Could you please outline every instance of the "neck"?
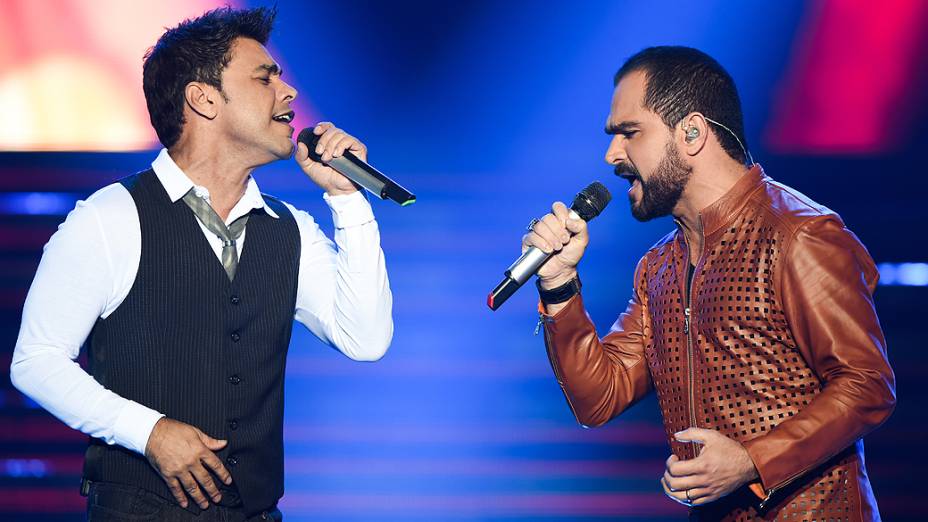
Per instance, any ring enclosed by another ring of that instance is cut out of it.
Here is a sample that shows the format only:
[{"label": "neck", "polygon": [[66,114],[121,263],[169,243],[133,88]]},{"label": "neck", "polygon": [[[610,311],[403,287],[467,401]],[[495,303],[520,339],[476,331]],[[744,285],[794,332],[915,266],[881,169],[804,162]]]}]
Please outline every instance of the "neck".
[{"label": "neck", "polygon": [[224,221],[232,209],[244,194],[253,166],[243,166],[235,155],[225,153],[220,147],[196,146],[188,141],[182,140],[168,151],[172,159],[185,174],[197,185],[203,186],[209,191],[211,204],[214,210]]},{"label": "neck", "polygon": [[731,160],[710,165],[700,168],[695,165],[690,179],[672,214],[682,231],[692,254],[691,259],[694,263],[702,249],[702,245],[704,240],[701,219],[701,212],[717,201],[731,189],[750,168]]}]

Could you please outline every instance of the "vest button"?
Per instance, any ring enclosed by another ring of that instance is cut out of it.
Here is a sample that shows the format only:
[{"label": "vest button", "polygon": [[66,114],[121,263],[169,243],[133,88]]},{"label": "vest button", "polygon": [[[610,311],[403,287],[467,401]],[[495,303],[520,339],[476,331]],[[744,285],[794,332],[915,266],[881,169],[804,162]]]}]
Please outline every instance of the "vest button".
[{"label": "vest button", "polygon": [[240,377],[237,375],[233,375],[228,378],[230,383],[234,385],[238,385],[241,381]]},{"label": "vest button", "polygon": [[241,337],[239,333],[236,331],[231,334],[231,338],[233,342],[237,342],[239,341]]},{"label": "vest button", "polygon": [[236,305],[238,305],[240,302],[241,301],[239,296],[235,295],[232,295],[230,299],[231,304]]},{"label": "vest button", "polygon": [[238,462],[236,458],[232,456],[228,456],[226,460],[227,464],[232,467],[236,466]]},{"label": "vest button", "polygon": [[238,424],[237,420],[231,420],[229,423],[229,428],[232,430],[236,430],[238,426]]}]

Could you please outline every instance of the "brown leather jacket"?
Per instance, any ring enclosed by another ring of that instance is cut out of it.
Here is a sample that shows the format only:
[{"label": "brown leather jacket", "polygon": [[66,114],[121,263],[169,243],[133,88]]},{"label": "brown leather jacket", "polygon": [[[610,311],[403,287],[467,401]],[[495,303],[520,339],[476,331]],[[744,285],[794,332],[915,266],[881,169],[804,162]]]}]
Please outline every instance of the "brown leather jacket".
[{"label": "brown leather jacket", "polygon": [[755,463],[766,499],[751,494],[747,487],[691,513],[696,520],[880,520],[865,468],[861,437],[883,423],[895,405],[894,379],[872,297],[879,274],[865,248],[835,213],[765,176],[756,165],[724,196],[700,214],[705,243],[687,292],[689,253],[682,232],[674,231],[649,250],[637,265],[632,299],[607,336],[599,339],[578,295],[554,316],[543,316],[549,357],[572,411],[583,426],[602,426],[655,388],[671,450],[683,460],[696,456],[695,444],[676,442],[672,434],[691,426],[712,429],[742,443]]}]

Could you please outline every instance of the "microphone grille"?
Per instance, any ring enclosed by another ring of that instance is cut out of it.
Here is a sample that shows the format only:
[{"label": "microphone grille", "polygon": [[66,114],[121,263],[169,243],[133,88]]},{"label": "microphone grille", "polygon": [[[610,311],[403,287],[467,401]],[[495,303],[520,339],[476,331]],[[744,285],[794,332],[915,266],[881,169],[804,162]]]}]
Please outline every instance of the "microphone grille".
[{"label": "microphone grille", "polygon": [[297,142],[305,144],[308,150],[309,156],[313,160],[318,162],[321,161],[321,156],[315,152],[315,148],[319,139],[319,136],[315,135],[313,131],[313,127],[306,127],[298,134]]},{"label": "microphone grille", "polygon": [[611,200],[611,194],[603,184],[598,181],[594,181],[577,194],[571,205],[571,209],[575,211],[584,221],[589,221],[598,216]]}]

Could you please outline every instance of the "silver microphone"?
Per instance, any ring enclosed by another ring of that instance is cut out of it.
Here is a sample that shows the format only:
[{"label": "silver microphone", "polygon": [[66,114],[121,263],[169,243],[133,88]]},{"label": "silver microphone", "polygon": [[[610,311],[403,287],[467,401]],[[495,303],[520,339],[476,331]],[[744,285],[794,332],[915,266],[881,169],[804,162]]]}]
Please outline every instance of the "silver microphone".
[{"label": "silver microphone", "polygon": [[[504,278],[487,297],[487,303],[490,308],[495,311],[510,297],[533,275],[552,257],[555,253],[546,253],[535,247],[530,247],[506,270]],[[572,203],[570,209],[570,218],[581,219],[588,222],[600,214],[607,205],[611,199],[611,195],[606,187],[602,183],[595,181],[578,193]]]}]

